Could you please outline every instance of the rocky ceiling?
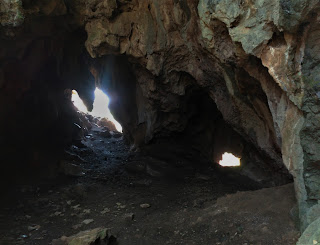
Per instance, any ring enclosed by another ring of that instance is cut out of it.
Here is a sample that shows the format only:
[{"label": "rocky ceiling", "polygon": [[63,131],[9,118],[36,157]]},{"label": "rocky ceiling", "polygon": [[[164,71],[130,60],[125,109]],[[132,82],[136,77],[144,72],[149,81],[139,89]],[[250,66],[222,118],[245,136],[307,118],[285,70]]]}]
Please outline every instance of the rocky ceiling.
[{"label": "rocky ceiling", "polygon": [[42,1],[22,0],[2,0],[0,4],[0,119],[1,148],[7,158],[16,160],[27,159],[36,164],[49,149],[57,149],[68,142],[68,103],[63,94],[66,88],[76,89],[88,108],[92,108],[94,88],[98,86],[107,91],[111,99],[111,108],[117,120],[122,124],[126,138],[133,148],[140,148],[164,138],[176,139],[196,148],[211,161],[217,162],[225,150],[243,157],[246,173],[258,181],[270,181],[270,175],[275,184],[288,181],[288,170],[294,179],[302,230],[319,216],[320,202],[320,48],[320,3],[315,0],[262,0],[258,1],[244,0],[144,0],[89,0],[46,0]]}]

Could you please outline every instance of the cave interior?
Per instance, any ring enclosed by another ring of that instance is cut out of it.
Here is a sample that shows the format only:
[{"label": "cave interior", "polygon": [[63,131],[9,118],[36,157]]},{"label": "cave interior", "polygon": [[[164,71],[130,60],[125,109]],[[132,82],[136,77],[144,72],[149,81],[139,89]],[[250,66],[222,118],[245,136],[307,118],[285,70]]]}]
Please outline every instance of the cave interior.
[{"label": "cave interior", "polygon": [[[68,203],[92,199],[91,194],[107,188],[129,196],[131,188],[135,187],[135,196],[167,195],[160,192],[168,189],[168,201],[183,202],[178,193],[186,186],[193,186],[189,199],[195,198],[193,207],[200,208],[216,207],[220,203],[218,198],[240,192],[277,190],[292,189],[281,194],[292,201],[284,212],[291,217],[292,238],[295,242],[308,225],[315,221],[320,209],[318,137],[319,87],[316,83],[319,57],[312,54],[317,39],[309,36],[312,31],[316,37],[320,32],[312,23],[319,6],[304,14],[304,21],[294,30],[304,38],[294,38],[280,28],[272,26],[272,35],[251,49],[242,39],[234,39],[238,34],[236,28],[244,22],[241,14],[230,23],[216,13],[209,18],[203,8],[213,3],[206,1],[175,1],[166,7],[150,0],[140,4],[136,1],[79,1],[48,0],[41,3],[25,0],[0,2],[0,116],[1,188],[5,213],[0,216],[7,219],[12,211],[8,207],[17,205],[37,214],[37,208],[29,210],[30,197],[50,204],[52,197],[39,198],[47,192]],[[27,224],[29,220],[17,219],[8,225],[19,244],[44,244],[65,234],[56,231],[36,241],[32,233],[41,229]],[[109,96],[109,108],[115,120],[121,124],[122,132],[116,131],[115,124],[89,114],[93,110],[96,88]],[[238,227],[237,234],[232,237],[229,233],[209,233],[201,244],[213,244],[208,241],[215,241],[219,244],[240,244],[244,238],[233,238],[244,232]],[[219,164],[224,153],[230,153],[240,161],[240,166],[223,166]],[[76,91],[89,113],[80,112],[73,104],[71,91]],[[109,237],[109,244],[117,244],[115,238],[129,240],[133,233],[123,231]],[[285,61],[281,54],[288,51],[292,62]],[[80,227],[68,229],[67,235],[75,234]],[[295,76],[304,73],[303,86]],[[148,193],[151,184],[158,187],[153,194]],[[44,222],[48,230],[57,221]],[[211,189],[199,198],[201,188]],[[126,215],[126,222],[134,220],[134,215]],[[162,244],[150,242],[151,236],[142,244]],[[5,245],[13,241],[6,236]],[[304,56],[297,52],[303,48],[305,52]],[[28,227],[29,233],[24,232],[22,227]],[[120,221],[118,229],[125,227]],[[137,236],[134,245],[142,237]],[[177,191],[172,196],[170,189]],[[149,203],[140,207],[149,208]],[[246,10],[248,3],[242,3]],[[180,208],[187,207],[186,202]],[[99,204],[90,204],[92,208]]]}]

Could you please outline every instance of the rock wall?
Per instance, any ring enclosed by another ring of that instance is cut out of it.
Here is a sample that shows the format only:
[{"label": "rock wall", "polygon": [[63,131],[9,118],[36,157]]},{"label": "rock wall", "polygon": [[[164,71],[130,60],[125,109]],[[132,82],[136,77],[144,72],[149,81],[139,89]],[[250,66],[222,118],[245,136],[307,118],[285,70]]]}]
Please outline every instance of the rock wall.
[{"label": "rock wall", "polygon": [[[10,43],[21,43],[25,46],[13,47],[11,52],[2,51],[0,56],[3,60],[0,72],[0,89],[16,86],[14,81],[19,80],[18,89],[28,87],[26,81],[38,73],[48,48],[39,49],[39,43],[31,52],[34,62],[29,62],[26,55],[8,68],[9,60],[15,60],[31,45],[44,37],[51,42],[60,43],[65,40],[72,44],[79,44],[79,48],[63,45],[61,68],[73,63],[64,73],[57,72],[62,81],[61,89],[76,88],[89,107],[92,103],[93,76],[96,83],[111,94],[111,109],[122,124],[127,138],[136,148],[153,143],[159,138],[174,137],[181,139],[185,138],[210,160],[217,161],[222,151],[229,150],[245,158],[248,174],[254,169],[256,180],[266,180],[264,172],[271,172],[276,180],[287,174],[284,165],[294,177],[302,230],[311,222],[310,217],[315,217],[320,197],[320,155],[319,126],[320,96],[319,15],[320,3],[315,0],[262,0],[258,1],[244,0],[173,0],[148,0],[142,1],[134,0],[76,1],[48,0],[36,4],[31,1],[5,0],[0,4],[2,46],[10,47]],[[73,60],[83,52],[81,38],[76,38],[75,30],[86,31],[85,48],[92,58],[86,57],[79,67]],[[14,74],[17,68],[32,63],[35,68],[23,73],[23,78],[7,77],[7,73]],[[63,28],[47,28],[63,21]],[[63,30],[60,42],[55,34],[57,30]],[[57,49],[53,49],[55,60],[59,62]],[[86,71],[84,75],[80,73],[68,73],[67,71]],[[37,31],[27,35],[29,29]],[[39,35],[41,29],[47,34]],[[7,102],[8,98],[1,96]],[[14,96],[20,93],[15,91]]]},{"label": "rock wall", "polygon": [[[90,58],[85,49],[84,44],[86,37],[85,31],[77,25],[73,24],[65,15],[66,9],[64,4],[49,14],[47,9],[44,5],[34,6],[25,1],[23,5],[17,1],[0,1],[0,11],[6,14],[1,15],[0,42],[1,47],[0,56],[0,111],[1,115],[0,126],[0,144],[2,160],[5,164],[1,164],[1,177],[9,178],[8,172],[13,175],[26,172],[32,166],[38,166],[45,169],[54,165],[65,146],[71,141],[73,124],[76,113],[71,102],[65,95],[65,89],[74,88],[83,96],[88,106],[92,105],[95,87],[94,78],[90,72],[88,66]],[[23,24],[17,21],[15,13],[23,16]]]}]

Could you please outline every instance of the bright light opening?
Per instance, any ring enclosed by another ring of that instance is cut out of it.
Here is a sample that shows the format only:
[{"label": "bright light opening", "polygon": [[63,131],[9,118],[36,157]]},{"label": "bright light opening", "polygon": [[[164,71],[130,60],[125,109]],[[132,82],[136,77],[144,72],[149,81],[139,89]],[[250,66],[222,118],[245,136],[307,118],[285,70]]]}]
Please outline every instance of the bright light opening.
[{"label": "bright light opening", "polygon": [[81,99],[78,94],[76,90],[72,90],[72,101],[79,111],[90,114],[93,116],[97,117],[106,118],[111,121],[115,124],[116,128],[119,132],[122,132],[122,128],[120,124],[115,120],[108,107],[109,105],[109,99],[107,95],[103,93],[103,91],[97,88],[96,89],[94,93],[95,93],[95,100],[94,98],[93,108],[92,112],[89,112]]},{"label": "bright light opening", "polygon": [[240,158],[234,156],[233,154],[225,152],[222,156],[222,160],[219,161],[219,163],[220,165],[225,167],[236,166],[240,166]]}]

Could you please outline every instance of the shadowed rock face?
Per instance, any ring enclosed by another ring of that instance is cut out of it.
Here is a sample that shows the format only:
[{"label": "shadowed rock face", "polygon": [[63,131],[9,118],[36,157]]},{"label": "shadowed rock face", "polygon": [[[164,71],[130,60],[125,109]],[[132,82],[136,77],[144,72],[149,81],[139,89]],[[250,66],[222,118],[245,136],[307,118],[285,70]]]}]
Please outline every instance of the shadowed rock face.
[{"label": "shadowed rock face", "polygon": [[[5,0],[0,4],[1,42],[0,93],[0,109],[2,117],[1,126],[4,135],[2,145],[12,139],[15,147],[20,140],[10,133],[13,129],[16,135],[24,135],[26,131],[35,133],[34,145],[48,139],[48,133],[55,132],[49,138],[64,137],[64,133],[54,127],[58,122],[64,128],[59,116],[66,102],[61,98],[65,88],[76,88],[88,107],[92,107],[93,93],[96,84],[109,93],[111,100],[110,108],[123,127],[126,138],[134,147],[143,149],[147,145],[157,145],[158,140],[175,137],[178,142],[184,142],[198,150],[210,161],[217,162],[224,151],[231,151],[243,158],[244,171],[258,181],[279,184],[288,181],[288,169],[294,178],[302,229],[314,220],[320,196],[320,107],[319,4],[317,0],[274,1],[186,0],[145,0],[70,1],[48,0],[36,4],[32,1]],[[36,103],[27,98],[38,96]]]}]

